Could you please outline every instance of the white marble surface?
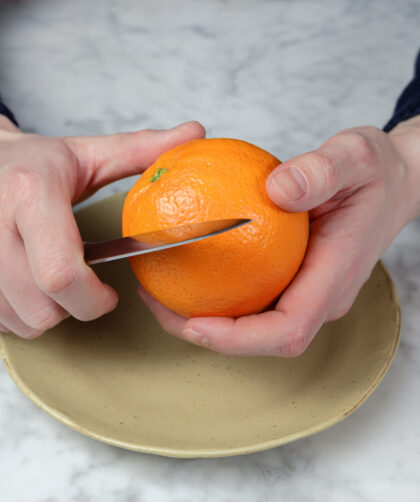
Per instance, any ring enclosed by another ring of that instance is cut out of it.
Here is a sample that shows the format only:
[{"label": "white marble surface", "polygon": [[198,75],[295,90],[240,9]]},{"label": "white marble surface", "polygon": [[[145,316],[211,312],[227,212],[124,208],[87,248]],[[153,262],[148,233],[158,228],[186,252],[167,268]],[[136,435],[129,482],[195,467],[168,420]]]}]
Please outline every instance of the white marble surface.
[{"label": "white marble surface", "polygon": [[[109,133],[148,127],[168,127],[185,120],[198,119],[208,128],[209,136],[235,136],[256,143],[284,159],[312,148],[341,128],[367,124],[381,126],[387,120],[399,91],[411,75],[414,57],[419,44],[420,8],[419,0],[319,0],[212,0],[104,0],[42,1],[8,1],[0,3],[0,90],[26,130],[55,135]],[[227,459],[177,460],[132,453],[96,442],[70,430],[38,409],[15,387],[4,368],[0,367],[0,501],[9,502],[169,501],[173,502],[290,501],[297,502],[420,501],[420,343],[417,332],[420,319],[420,222],[414,222],[401,233],[384,257],[398,288],[403,307],[402,342],[391,369],[376,392],[357,412],[331,429],[317,435],[270,451]],[[130,180],[102,189],[97,198],[130,185]]]}]

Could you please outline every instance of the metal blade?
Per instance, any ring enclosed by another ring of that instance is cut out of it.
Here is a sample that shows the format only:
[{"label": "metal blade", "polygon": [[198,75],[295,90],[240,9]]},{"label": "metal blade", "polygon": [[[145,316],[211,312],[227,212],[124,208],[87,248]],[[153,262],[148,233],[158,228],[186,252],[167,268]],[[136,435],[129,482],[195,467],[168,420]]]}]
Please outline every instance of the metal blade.
[{"label": "metal blade", "polygon": [[248,223],[253,220],[247,219],[226,219],[207,222],[193,223],[175,227],[168,229],[130,236],[108,241],[98,242],[84,242],[84,256],[86,263],[90,265],[98,263],[111,261],[147,253],[159,251],[166,249],[191,243],[232,230]]}]

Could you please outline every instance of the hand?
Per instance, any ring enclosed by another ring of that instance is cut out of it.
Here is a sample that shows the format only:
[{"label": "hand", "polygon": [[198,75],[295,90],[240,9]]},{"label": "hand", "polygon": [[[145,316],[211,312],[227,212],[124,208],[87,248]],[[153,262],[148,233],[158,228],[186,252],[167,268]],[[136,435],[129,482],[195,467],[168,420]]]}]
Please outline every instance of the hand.
[{"label": "hand", "polygon": [[309,245],[302,267],[273,310],[236,319],[219,317],[184,319],[154,300],[140,285],[139,294],[167,331],[193,343],[205,346],[219,353],[237,356],[261,355],[282,356],[298,356],[306,349],[324,322],[340,318],[348,312],[362,286],[369,277],[373,268],[400,229],[419,213],[419,194],[420,123],[396,127],[391,135],[373,127],[362,127],[343,131],[326,141],[318,150],[301,155],[282,164],[271,173],[266,184],[267,193],[277,205],[289,211],[310,210],[311,229]]},{"label": "hand", "polygon": [[164,151],[188,140],[203,137],[204,131],[200,124],[192,122],[167,131],[145,131],[100,137],[81,137],[53,138],[23,133],[4,117],[0,118],[0,331],[11,331],[25,338],[36,337],[70,315],[84,321],[96,318],[114,309],[118,300],[116,292],[109,286],[101,282],[90,267],[84,262],[82,240],[72,213],[72,203],[84,199],[109,182],[138,173],[146,168]]}]

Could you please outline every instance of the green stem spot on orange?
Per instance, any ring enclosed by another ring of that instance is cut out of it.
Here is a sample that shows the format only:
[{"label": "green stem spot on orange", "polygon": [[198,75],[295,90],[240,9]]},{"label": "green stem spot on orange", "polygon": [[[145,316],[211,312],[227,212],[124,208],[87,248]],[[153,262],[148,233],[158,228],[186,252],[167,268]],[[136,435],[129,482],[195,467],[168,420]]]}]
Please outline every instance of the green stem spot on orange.
[{"label": "green stem spot on orange", "polygon": [[158,168],[150,179],[149,181],[151,182],[155,182],[159,180],[162,174],[163,174],[169,170],[166,168]]}]

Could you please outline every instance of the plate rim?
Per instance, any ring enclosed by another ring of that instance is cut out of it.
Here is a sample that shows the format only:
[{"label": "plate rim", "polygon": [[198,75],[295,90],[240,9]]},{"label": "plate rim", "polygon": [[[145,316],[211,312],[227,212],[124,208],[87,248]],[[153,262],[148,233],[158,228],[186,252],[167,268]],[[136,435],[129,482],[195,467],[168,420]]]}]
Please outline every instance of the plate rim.
[{"label": "plate rim", "polygon": [[289,434],[279,438],[238,447],[193,449],[171,448],[148,445],[140,445],[134,442],[117,440],[105,434],[100,434],[82,426],[62,412],[46,403],[36,392],[31,390],[19,376],[9,361],[3,339],[4,334],[0,332],[0,354],[7,371],[16,385],[23,393],[28,398],[42,410],[60,422],[74,430],[88,437],[110,445],[137,452],[145,453],[174,458],[209,458],[226,457],[247,454],[263,451],[287,444],[296,440],[302,439],[327,429],[338,423],[357,410],[370,396],[376,389],[389,369],[396,353],[401,335],[401,305],[396,287],[387,269],[380,259],[376,265],[381,268],[390,287],[391,297],[396,308],[396,328],[394,336],[394,342],[384,365],[374,381],[359,400],[349,409],[329,419],[301,431]]}]

